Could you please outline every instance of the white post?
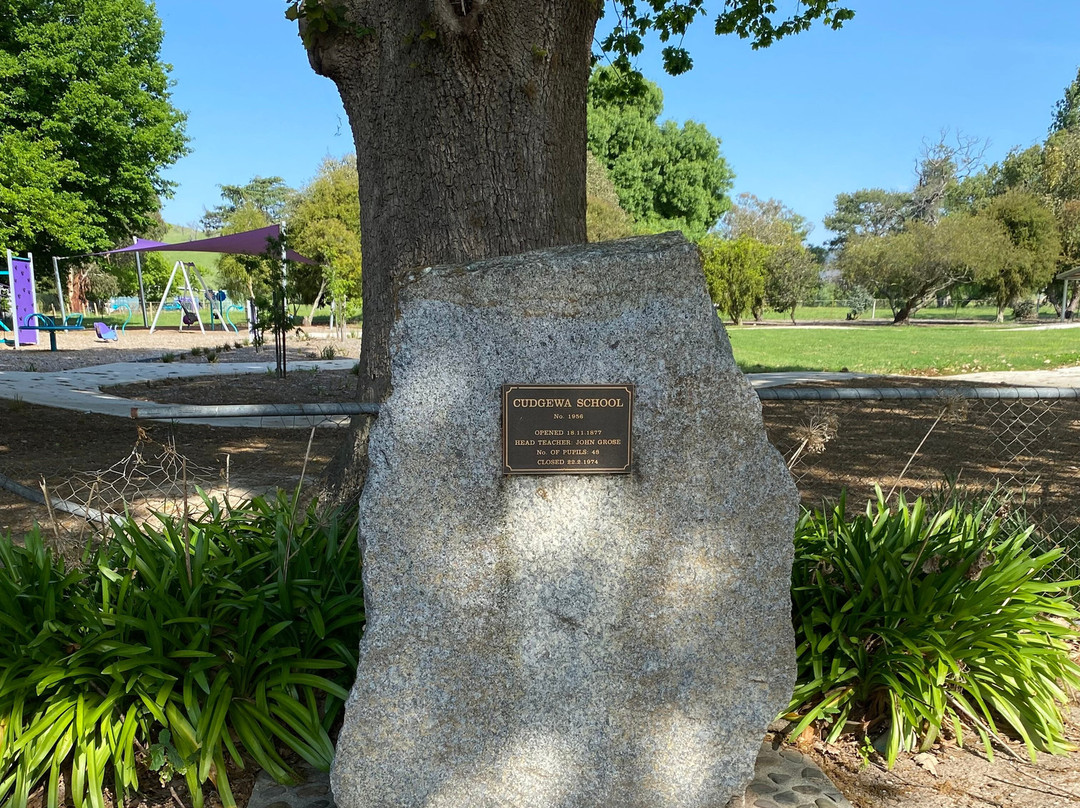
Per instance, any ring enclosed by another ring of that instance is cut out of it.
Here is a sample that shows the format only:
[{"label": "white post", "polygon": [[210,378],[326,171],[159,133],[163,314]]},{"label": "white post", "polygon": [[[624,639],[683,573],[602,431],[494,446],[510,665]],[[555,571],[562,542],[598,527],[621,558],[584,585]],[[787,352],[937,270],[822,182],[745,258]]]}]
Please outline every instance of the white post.
[{"label": "white post", "polygon": [[[163,308],[178,268],[180,267],[182,262],[177,261],[173,268],[153,320],[149,333],[153,334],[161,312]],[[181,316],[181,324],[182,322],[182,314]]]},{"label": "white post", "polygon": [[30,281],[32,308],[34,313],[38,312],[38,305],[36,297],[36,279],[34,267],[33,257],[32,253],[28,253],[28,258],[30,277]]},{"label": "white post", "polygon": [[276,341],[278,357],[277,368],[279,376],[284,377],[287,371],[285,318],[288,312],[286,295],[287,283],[287,252],[285,244],[285,225],[283,221],[279,226],[279,236],[281,240],[280,256],[281,264],[281,310],[275,314],[275,317],[280,318],[278,339]]},{"label": "white post", "polygon": [[13,255],[10,249],[6,250],[8,274],[9,298],[9,307],[12,318],[13,347],[17,350],[19,346],[19,332],[18,317],[16,307],[16,303],[13,270]]},{"label": "white post", "polygon": [[54,277],[58,296],[62,322],[66,325],[66,309],[63,290],[58,265],[58,258],[53,255],[52,260],[54,272]]},{"label": "white post", "polygon": [[[199,312],[199,308],[200,300],[196,298],[187,270],[187,265],[180,262],[180,267],[184,278],[187,295],[192,302],[194,307],[194,311],[201,333],[205,334],[205,330]],[[183,329],[183,313],[181,316],[181,332]],[[198,277],[197,270],[192,263],[193,270]],[[183,306],[181,308],[183,312]]]}]

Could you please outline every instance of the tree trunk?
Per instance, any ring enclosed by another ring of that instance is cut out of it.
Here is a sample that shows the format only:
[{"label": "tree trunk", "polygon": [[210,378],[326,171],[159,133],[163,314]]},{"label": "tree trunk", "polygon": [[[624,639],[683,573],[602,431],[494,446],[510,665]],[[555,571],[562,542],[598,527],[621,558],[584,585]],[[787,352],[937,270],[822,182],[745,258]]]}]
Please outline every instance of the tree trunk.
[{"label": "tree trunk", "polygon": [[[351,124],[357,152],[363,247],[364,317],[358,391],[361,400],[381,401],[388,395],[391,381],[388,338],[395,311],[395,287],[411,270],[440,263],[460,262],[585,241],[586,95],[592,39],[600,4],[578,0],[341,0],[345,23],[309,37],[309,58],[315,71],[335,81]],[[355,461],[355,433],[329,472],[328,489],[335,500],[350,500],[356,486],[343,490],[336,484]]]},{"label": "tree trunk", "polygon": [[311,328],[315,311],[320,306],[326,286],[325,278],[321,283],[318,291],[312,304],[308,315],[303,318],[303,327]]}]

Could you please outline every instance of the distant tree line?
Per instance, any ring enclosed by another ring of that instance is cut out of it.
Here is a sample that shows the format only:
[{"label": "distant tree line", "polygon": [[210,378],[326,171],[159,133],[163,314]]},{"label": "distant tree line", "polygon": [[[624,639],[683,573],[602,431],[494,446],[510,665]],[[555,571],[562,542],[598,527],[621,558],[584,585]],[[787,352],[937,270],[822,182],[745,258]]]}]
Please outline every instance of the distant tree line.
[{"label": "distant tree line", "polygon": [[[736,324],[748,313],[759,319],[766,307],[788,312],[794,321],[797,302],[809,297],[824,275],[836,279],[842,294],[852,300],[852,317],[875,298],[887,300],[896,323],[905,323],[921,308],[949,296],[993,301],[1000,322],[1010,306],[1018,316],[1036,310],[1036,299],[1045,299],[1061,314],[1063,283],[1055,278],[1064,270],[1080,268],[1080,70],[1055,107],[1048,135],[1042,144],[1012,151],[999,163],[981,165],[984,151],[977,139],[945,133],[935,142],[926,144],[919,158],[914,185],[904,192],[870,188],[839,194],[825,225],[836,234],[824,249],[806,247],[806,222],[778,202],[745,195],[725,214],[721,226],[700,240],[710,291],[718,308]],[[1080,283],[1074,283],[1065,307],[1071,318],[1080,303]]]},{"label": "distant tree line", "polygon": [[[1011,151],[1000,163],[978,166],[983,154],[976,140],[956,136],[925,147],[919,161],[915,186],[906,192],[865,189],[840,195],[825,224],[837,234],[829,246],[844,280],[889,301],[897,323],[906,322],[914,312],[945,294],[993,300],[1001,320],[1007,307],[1027,309],[1026,301],[1041,295],[1060,313],[1063,283],[1054,279],[1062,271],[1080,267],[1080,70],[1056,106],[1047,138],[1042,144]],[[1064,302],[1070,317],[1080,302],[1080,287]]]}]

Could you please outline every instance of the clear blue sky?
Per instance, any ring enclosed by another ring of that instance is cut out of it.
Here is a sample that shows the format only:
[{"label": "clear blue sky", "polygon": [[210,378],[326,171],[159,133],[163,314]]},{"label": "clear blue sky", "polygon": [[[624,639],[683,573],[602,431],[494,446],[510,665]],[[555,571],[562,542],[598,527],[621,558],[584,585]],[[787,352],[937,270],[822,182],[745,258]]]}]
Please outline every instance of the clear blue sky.
[{"label": "clear blue sky", "polygon": [[[1054,104],[1080,67],[1080,0],[1038,0],[1024,4],[1002,0],[849,0],[857,16],[840,31],[815,29],[756,52],[736,37],[715,37],[711,19],[701,18],[686,40],[696,63],[690,74],[672,79],[659,68],[659,48],[648,49],[639,64],[646,76],[660,84],[665,94],[664,118],[701,120],[722,142],[722,152],[736,173],[734,192],[779,199],[816,224],[811,242],[828,239],[820,220],[830,211],[836,193],[865,187],[906,188],[913,184],[914,163],[924,139],[935,139],[943,128],[988,140],[987,162],[999,161],[1012,146],[1028,146],[1045,138]],[[174,199],[165,201],[165,218],[172,223],[190,225],[219,200],[217,184],[242,184],[257,175],[278,175],[295,187],[310,179],[324,155],[339,156],[353,151],[351,132],[334,85],[311,71],[293,25],[284,19],[282,0],[157,0],[165,31],[163,59],[173,65],[173,103],[187,113],[192,152],[166,174],[178,185]]]}]

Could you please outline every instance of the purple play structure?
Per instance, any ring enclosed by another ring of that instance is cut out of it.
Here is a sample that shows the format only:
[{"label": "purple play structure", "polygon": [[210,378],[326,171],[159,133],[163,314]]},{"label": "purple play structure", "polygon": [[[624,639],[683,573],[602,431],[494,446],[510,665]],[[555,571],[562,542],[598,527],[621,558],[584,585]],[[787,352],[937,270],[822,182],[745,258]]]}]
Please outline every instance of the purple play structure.
[{"label": "purple play structure", "polygon": [[7,270],[0,275],[6,275],[9,302],[12,320],[12,343],[16,348],[20,345],[36,345],[38,340],[38,332],[34,330],[24,330],[20,327],[26,325],[26,319],[37,311],[37,305],[32,254],[26,258],[17,257],[7,250]]}]

